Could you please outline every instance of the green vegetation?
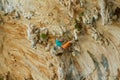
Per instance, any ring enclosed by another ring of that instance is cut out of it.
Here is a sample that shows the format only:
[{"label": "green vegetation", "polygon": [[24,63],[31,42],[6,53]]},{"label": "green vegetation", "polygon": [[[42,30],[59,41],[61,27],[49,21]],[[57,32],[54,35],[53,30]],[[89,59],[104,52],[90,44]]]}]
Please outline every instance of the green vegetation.
[{"label": "green vegetation", "polygon": [[76,28],[79,32],[82,28],[82,27],[81,23],[76,20],[75,21],[75,30]]},{"label": "green vegetation", "polygon": [[80,15],[80,17],[84,15],[84,12],[81,12]]},{"label": "green vegetation", "polygon": [[42,39],[47,39],[48,36],[46,34],[42,33],[41,36]]},{"label": "green vegetation", "polygon": [[75,29],[79,29],[79,24],[77,22],[75,25]]},{"label": "green vegetation", "polygon": [[2,76],[0,74],[0,80],[4,80]]}]

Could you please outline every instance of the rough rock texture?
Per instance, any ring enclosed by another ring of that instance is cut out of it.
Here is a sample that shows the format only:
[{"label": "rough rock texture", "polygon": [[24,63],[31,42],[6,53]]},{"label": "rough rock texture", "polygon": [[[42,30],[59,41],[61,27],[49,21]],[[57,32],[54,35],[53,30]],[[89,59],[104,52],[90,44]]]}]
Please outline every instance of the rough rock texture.
[{"label": "rough rock texture", "polygon": [[[120,80],[120,0],[0,0],[0,80]],[[63,54],[58,56],[54,55],[52,49],[55,44],[55,38],[63,39],[65,41],[73,39],[73,38],[77,40],[71,45],[70,50],[63,51]],[[41,36],[42,33],[43,44],[39,39]],[[45,28],[48,30],[41,33],[41,30]],[[45,44],[43,43],[45,38]],[[31,25],[34,26],[35,27],[31,27]]]}]

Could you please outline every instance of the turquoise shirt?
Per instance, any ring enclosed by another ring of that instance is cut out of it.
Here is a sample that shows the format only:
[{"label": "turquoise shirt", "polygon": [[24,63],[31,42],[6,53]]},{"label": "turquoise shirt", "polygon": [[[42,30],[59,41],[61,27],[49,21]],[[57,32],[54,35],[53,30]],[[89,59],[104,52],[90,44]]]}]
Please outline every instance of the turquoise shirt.
[{"label": "turquoise shirt", "polygon": [[57,46],[61,47],[62,45],[62,43],[58,40],[55,41],[55,42]]}]

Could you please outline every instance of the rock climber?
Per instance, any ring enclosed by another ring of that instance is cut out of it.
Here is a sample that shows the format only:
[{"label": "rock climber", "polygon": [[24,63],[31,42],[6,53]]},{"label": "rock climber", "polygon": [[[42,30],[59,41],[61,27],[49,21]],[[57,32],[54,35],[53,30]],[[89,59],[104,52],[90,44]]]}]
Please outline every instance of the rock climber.
[{"label": "rock climber", "polygon": [[70,48],[70,45],[75,41],[72,40],[67,42],[63,44],[62,43],[62,42],[57,39],[56,40],[56,45],[57,47],[61,47],[63,49],[67,49],[69,46]]}]

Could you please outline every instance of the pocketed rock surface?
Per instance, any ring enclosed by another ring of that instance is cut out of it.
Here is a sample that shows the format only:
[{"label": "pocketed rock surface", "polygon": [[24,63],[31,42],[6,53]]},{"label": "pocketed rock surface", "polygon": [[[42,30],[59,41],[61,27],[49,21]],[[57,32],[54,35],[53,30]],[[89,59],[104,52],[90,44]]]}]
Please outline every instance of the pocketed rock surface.
[{"label": "pocketed rock surface", "polygon": [[[120,78],[120,0],[1,0],[0,3],[0,80],[119,80]],[[37,29],[43,28],[47,28],[49,33],[48,34],[48,39],[47,44],[42,44],[38,42],[36,44],[36,49],[31,47],[31,42],[28,38],[28,34],[27,32],[29,24],[34,24]],[[69,40],[74,38],[75,35],[79,39],[72,44],[70,50],[63,51],[63,54],[57,56],[52,54],[51,50],[54,45],[55,47],[55,39],[59,37],[59,38],[63,38],[64,42],[67,38]],[[75,25],[80,28],[79,29],[78,33],[74,35]],[[67,36],[64,35],[65,32]]]}]

